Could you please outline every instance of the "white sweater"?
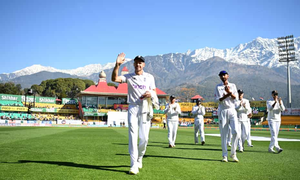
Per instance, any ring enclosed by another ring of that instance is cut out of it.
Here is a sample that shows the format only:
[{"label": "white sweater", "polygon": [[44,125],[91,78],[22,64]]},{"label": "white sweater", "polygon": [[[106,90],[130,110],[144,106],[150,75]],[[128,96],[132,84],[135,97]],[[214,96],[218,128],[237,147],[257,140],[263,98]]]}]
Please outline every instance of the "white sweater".
[{"label": "white sweater", "polygon": [[[235,104],[235,107],[237,112],[238,120],[241,121],[247,121],[249,120],[248,115],[248,114],[252,113],[252,108],[251,110],[250,104],[248,100],[243,98],[242,100],[237,100]],[[245,107],[242,105],[243,104],[245,103]],[[241,104],[241,101],[243,103]]]},{"label": "white sweater", "polygon": [[166,115],[167,113],[167,120],[170,121],[179,121],[179,119],[178,115],[181,114],[181,109],[179,104],[177,103],[173,103],[175,104],[167,104],[165,109],[164,112]]},{"label": "white sweater", "polygon": [[199,106],[195,105],[193,108],[191,113],[194,115],[196,115],[195,117],[195,121],[202,121],[203,119],[204,114],[205,116],[205,107],[201,105]]},{"label": "white sweater", "polygon": [[281,100],[281,105],[279,105],[279,102],[276,103],[273,109],[272,105],[273,105],[275,101],[274,99],[269,99],[271,100],[268,100],[266,104],[267,106],[268,115],[267,118],[268,121],[281,121],[281,112],[285,110],[285,108],[282,101]]}]

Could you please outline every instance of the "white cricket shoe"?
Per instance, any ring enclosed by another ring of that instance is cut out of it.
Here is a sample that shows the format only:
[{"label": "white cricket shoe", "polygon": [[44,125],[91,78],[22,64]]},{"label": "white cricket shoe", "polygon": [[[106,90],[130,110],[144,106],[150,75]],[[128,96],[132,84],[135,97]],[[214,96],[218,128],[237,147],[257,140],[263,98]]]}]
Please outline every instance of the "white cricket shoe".
[{"label": "white cricket shoe", "polygon": [[281,148],[280,148],[278,149],[278,153],[280,153],[284,150]]},{"label": "white cricket shoe", "polygon": [[140,164],[138,161],[137,167],[138,165],[138,169],[142,169],[143,166],[141,162]]},{"label": "white cricket shoe", "polygon": [[139,173],[139,171],[138,167],[133,166],[133,167],[130,168],[129,173],[130,174],[135,175]]},{"label": "white cricket shoe", "polygon": [[229,142],[228,141],[227,146],[231,147],[231,143]]},{"label": "white cricket shoe", "polygon": [[234,154],[233,153],[230,157],[232,158],[234,162],[239,162],[239,161],[236,155]]},{"label": "white cricket shoe", "polygon": [[142,160],[141,160],[137,162],[138,169],[142,169],[143,165],[142,164]]},{"label": "white cricket shoe", "polygon": [[276,153],[275,152],[274,150],[269,148],[268,151],[268,152],[272,153]]},{"label": "white cricket shoe", "polygon": [[222,162],[228,162],[227,156],[223,156]]}]

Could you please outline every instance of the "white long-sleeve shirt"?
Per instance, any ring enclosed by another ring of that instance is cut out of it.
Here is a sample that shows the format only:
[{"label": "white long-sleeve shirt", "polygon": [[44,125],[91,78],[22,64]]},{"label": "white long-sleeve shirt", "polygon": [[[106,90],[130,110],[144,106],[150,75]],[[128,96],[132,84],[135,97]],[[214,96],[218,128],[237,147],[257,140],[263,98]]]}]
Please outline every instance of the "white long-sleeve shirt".
[{"label": "white long-sleeve shirt", "polygon": [[[218,105],[219,110],[234,108],[233,109],[235,108],[235,100],[237,99],[234,99],[230,96],[225,99],[222,101],[218,100],[221,98],[228,93],[225,90],[225,86],[222,81],[222,83],[218,84],[215,89],[215,101],[219,103],[219,107]],[[237,97],[238,97],[236,86],[235,84],[227,82],[231,92]]]},{"label": "white long-sleeve shirt", "polygon": [[195,105],[192,110],[192,114],[197,116],[195,116],[195,121],[199,121],[203,120],[203,116],[205,115],[205,107],[201,105],[200,106],[196,105]]},{"label": "white long-sleeve shirt", "polygon": [[281,100],[281,105],[277,102],[274,107],[274,109],[272,105],[276,102],[275,101],[273,98],[271,99],[266,102],[268,114],[267,119],[269,121],[281,121],[281,112],[285,110],[285,108],[282,101]]},{"label": "white long-sleeve shirt", "polygon": [[[237,100],[235,104],[235,107],[237,112],[238,120],[241,121],[247,121],[249,120],[248,115],[248,114],[252,113],[252,110],[250,106],[249,100],[243,98],[242,100]],[[243,105],[245,102],[245,108]],[[241,103],[242,101],[242,105]]]},{"label": "white long-sleeve shirt", "polygon": [[165,109],[164,112],[166,115],[167,113],[167,120],[170,121],[179,121],[179,119],[178,115],[181,114],[181,109],[179,104],[178,103],[170,104],[171,103],[167,104]]}]

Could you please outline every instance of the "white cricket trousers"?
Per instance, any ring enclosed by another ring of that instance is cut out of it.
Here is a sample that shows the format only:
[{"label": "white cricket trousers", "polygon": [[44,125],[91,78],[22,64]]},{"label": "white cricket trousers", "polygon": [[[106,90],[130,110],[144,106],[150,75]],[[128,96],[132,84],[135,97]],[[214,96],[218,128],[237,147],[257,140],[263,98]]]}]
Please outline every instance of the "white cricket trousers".
[{"label": "white cricket trousers", "polygon": [[278,143],[278,136],[281,123],[281,121],[268,121],[269,126],[271,135],[271,141],[269,146],[270,147],[268,148],[273,150],[274,147],[274,145],[277,150],[281,149],[280,148],[279,144]]},{"label": "white cricket trousers", "polygon": [[[244,150],[243,147],[243,145],[245,141],[249,136],[249,125],[248,121],[238,121],[238,126],[240,134],[238,141],[238,144],[239,150]],[[249,144],[249,140],[248,143],[248,145],[250,145],[252,144]]]},{"label": "white cricket trousers", "polygon": [[204,141],[205,141],[204,126],[204,122],[202,118],[202,120],[196,119],[195,118],[194,125],[194,137],[195,143],[199,143],[199,139],[198,137],[200,133],[201,142]]},{"label": "white cricket trousers", "polygon": [[[129,105],[128,112],[128,121],[129,141],[129,151],[131,163],[131,167],[136,166],[137,166],[137,162],[141,162],[144,155],[146,151],[146,148],[148,143],[150,126],[150,121],[147,121],[147,120],[143,122],[142,113],[142,106],[136,105]],[[138,136],[139,138],[139,144],[137,147],[138,141]]]},{"label": "white cricket trousers", "polygon": [[228,134],[229,126],[231,127],[232,140],[231,155],[236,154],[237,142],[239,135],[238,129],[237,114],[236,110],[233,108],[229,108],[231,109],[223,109],[225,110],[219,109],[218,115],[220,131],[221,135],[222,152],[222,156],[228,156],[227,147],[227,140],[229,133]]},{"label": "white cricket trousers", "polygon": [[[231,128],[229,125],[227,135],[227,145],[231,144],[229,145],[231,145],[232,133],[231,132]],[[220,136],[222,132],[222,128],[220,127],[222,127],[222,123],[221,122],[220,124],[221,120],[219,120],[219,124]]]},{"label": "white cricket trousers", "polygon": [[232,135],[231,131],[231,127],[229,126],[228,130],[227,141],[228,144],[231,144]]},{"label": "white cricket trousers", "polygon": [[169,145],[174,146],[175,146],[175,144],[177,133],[178,125],[178,121],[169,121],[169,119],[167,123],[168,127],[168,135]]},{"label": "white cricket trousers", "polygon": [[249,119],[248,124],[248,132],[249,132],[247,137],[247,141],[249,146],[252,145],[251,132],[251,123]]}]

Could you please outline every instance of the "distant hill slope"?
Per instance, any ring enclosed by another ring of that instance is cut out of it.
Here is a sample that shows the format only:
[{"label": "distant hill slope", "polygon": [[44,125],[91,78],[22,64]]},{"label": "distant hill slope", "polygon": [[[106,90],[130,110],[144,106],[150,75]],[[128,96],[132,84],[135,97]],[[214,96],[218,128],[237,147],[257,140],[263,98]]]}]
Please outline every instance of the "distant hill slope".
[{"label": "distant hill slope", "polygon": [[57,72],[53,72],[41,71],[43,72],[34,73],[36,74],[22,76],[15,78],[12,80],[10,80],[16,84],[21,84],[22,88],[28,88],[32,86],[30,85],[37,84],[39,85],[42,81],[49,79],[66,78],[77,78],[86,79],[85,77],[81,77],[68,74]]},{"label": "distant hill slope", "polygon": [[[246,65],[227,62],[221,58],[216,57],[197,63],[189,64],[180,68],[176,67],[174,64],[158,60],[147,56],[147,64],[145,68],[145,72],[148,72],[154,75],[157,87],[169,94],[179,94],[180,87],[194,87],[197,89],[197,93],[204,97],[208,101],[214,101],[214,89],[217,84],[221,82],[217,74],[222,70],[228,71],[230,77],[229,81],[235,83],[239,89],[243,89],[245,92],[245,97],[250,98],[254,97],[257,101],[262,96],[265,100],[271,97],[270,92],[275,89],[279,91],[280,95],[285,103],[287,103],[287,95],[286,72],[280,68],[274,69],[270,69],[266,67],[251,65]],[[293,107],[300,107],[300,96],[296,96],[300,93],[300,84],[294,79],[292,81]],[[121,66],[120,71],[125,66],[128,68],[129,72],[135,72],[131,61]],[[110,82],[112,70],[106,70],[107,77],[107,81]],[[92,78],[95,82],[98,78],[98,74],[95,74],[89,78]]]}]

